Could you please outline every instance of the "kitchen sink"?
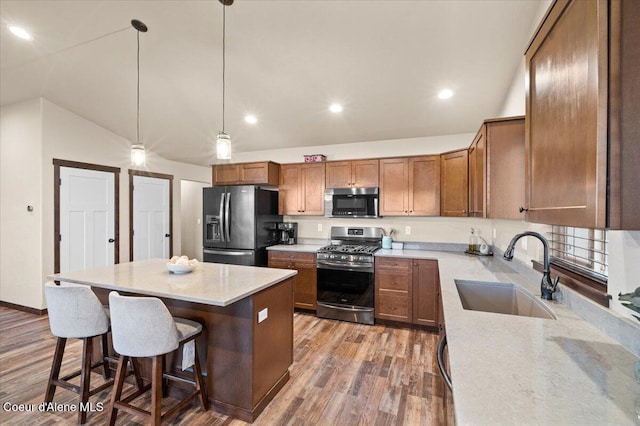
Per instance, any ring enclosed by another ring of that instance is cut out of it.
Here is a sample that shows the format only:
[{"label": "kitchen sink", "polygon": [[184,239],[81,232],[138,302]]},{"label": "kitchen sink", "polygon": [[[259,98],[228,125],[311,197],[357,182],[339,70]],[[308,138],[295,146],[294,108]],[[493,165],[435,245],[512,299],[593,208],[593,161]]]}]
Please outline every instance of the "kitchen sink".
[{"label": "kitchen sink", "polygon": [[547,319],[556,319],[554,313],[537,297],[521,287],[512,283],[490,282],[462,280],[455,280],[457,290],[464,309],[512,315],[532,317]]}]

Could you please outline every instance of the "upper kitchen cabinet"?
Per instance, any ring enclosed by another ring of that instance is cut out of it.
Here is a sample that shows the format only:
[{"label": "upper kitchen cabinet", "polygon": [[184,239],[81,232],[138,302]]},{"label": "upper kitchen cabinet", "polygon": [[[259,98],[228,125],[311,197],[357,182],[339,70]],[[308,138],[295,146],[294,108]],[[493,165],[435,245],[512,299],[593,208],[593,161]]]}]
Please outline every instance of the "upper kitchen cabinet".
[{"label": "upper kitchen cabinet", "polygon": [[326,188],[351,188],[378,187],[379,183],[379,163],[377,159],[371,160],[337,161],[326,162]]},{"label": "upper kitchen cabinet", "polygon": [[317,163],[302,163],[281,165],[280,170],[279,201],[279,214],[284,215],[324,215],[325,164],[321,162]]},{"label": "upper kitchen cabinet", "polygon": [[524,204],[525,152],[524,116],[485,120],[469,149],[469,216],[476,217],[485,217],[503,219],[520,219],[525,218],[519,210]]},{"label": "upper kitchen cabinet", "polygon": [[280,168],[279,164],[272,162],[255,162],[253,163],[225,164],[216,165],[212,166],[212,179],[213,185],[230,185],[253,184],[264,184],[277,186],[279,182],[279,176]]},{"label": "upper kitchen cabinet", "polygon": [[468,208],[468,149],[446,153],[440,156],[441,168],[441,189],[440,206],[441,216],[453,216],[466,217]]},{"label": "upper kitchen cabinet", "polygon": [[423,156],[419,157],[380,159],[380,216],[436,216],[440,214],[440,156]]},{"label": "upper kitchen cabinet", "polygon": [[486,147],[486,126],[483,124],[473,141],[468,150],[468,182],[469,188],[468,193],[469,197],[468,206],[469,207],[468,216],[473,217],[485,217],[486,209],[485,207],[486,203]]},{"label": "upper kitchen cabinet", "polygon": [[637,122],[640,115],[640,47],[640,2],[633,0],[557,0],[552,5],[525,54],[527,74],[525,139],[526,143],[526,217],[527,221],[592,228],[640,229],[640,143],[640,127]]}]

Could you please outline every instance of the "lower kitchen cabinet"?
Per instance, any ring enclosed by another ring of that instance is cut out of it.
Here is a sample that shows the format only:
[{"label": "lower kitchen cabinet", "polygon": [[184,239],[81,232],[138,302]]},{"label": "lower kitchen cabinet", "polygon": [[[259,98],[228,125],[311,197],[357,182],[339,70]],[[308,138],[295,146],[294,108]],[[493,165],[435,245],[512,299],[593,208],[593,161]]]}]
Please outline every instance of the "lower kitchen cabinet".
[{"label": "lower kitchen cabinet", "polygon": [[437,261],[433,260],[401,258],[393,257],[376,257],[375,266],[375,315],[377,319],[437,327],[439,319],[439,275]]},{"label": "lower kitchen cabinet", "polygon": [[317,294],[316,257],[315,253],[306,253],[286,251],[274,251],[268,251],[268,266],[273,268],[290,269],[298,270],[298,274],[293,277],[294,301],[294,307],[303,309],[316,310],[317,306]]}]

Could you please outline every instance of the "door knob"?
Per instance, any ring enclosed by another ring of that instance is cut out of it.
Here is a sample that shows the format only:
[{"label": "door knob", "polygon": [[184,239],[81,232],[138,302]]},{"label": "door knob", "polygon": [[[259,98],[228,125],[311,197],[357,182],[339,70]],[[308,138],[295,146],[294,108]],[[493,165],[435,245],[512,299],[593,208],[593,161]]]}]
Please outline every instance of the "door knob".
[{"label": "door knob", "polygon": [[115,241],[115,239],[111,238],[109,239],[108,240],[109,243],[114,243]]},{"label": "door knob", "polygon": [[165,234],[165,237],[168,238],[170,237],[170,234],[166,233],[168,234]]},{"label": "door knob", "polygon": [[519,211],[520,213],[527,212],[528,210],[528,208],[525,208],[521,206],[520,208],[519,206]]}]

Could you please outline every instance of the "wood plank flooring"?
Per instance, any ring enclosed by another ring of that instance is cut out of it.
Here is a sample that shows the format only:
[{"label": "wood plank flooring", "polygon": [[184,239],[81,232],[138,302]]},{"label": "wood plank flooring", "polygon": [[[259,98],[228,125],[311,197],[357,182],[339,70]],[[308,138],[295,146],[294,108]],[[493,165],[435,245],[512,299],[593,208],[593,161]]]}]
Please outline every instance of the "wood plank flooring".
[{"label": "wood plank flooring", "polygon": [[[435,353],[438,337],[436,333],[380,325],[370,326],[320,319],[313,315],[296,312],[294,318],[294,363],[290,368],[291,378],[254,423],[259,425],[453,425],[451,397],[439,375]],[[40,316],[0,307],[0,423],[16,425],[76,424],[77,412],[38,412],[38,404],[42,403],[55,345],[55,338],[50,334],[47,316]],[[169,424],[190,425],[242,425],[246,423],[211,411],[204,412],[198,407],[184,410],[170,420]],[[67,345],[61,375],[78,369],[81,354],[80,340],[70,339]],[[87,424],[105,424],[110,393],[108,389],[91,398],[90,402],[104,404],[104,411],[89,413]],[[77,395],[58,388],[53,401],[62,404],[77,404]],[[16,404],[33,404],[33,412],[5,411],[5,402]],[[117,423],[131,425],[142,424],[142,419],[120,412]],[[100,374],[92,374],[92,387],[103,382]],[[446,416],[443,409],[443,393],[447,401]],[[150,397],[146,397],[142,405],[150,405]]]}]

